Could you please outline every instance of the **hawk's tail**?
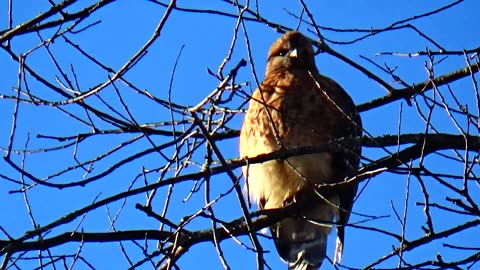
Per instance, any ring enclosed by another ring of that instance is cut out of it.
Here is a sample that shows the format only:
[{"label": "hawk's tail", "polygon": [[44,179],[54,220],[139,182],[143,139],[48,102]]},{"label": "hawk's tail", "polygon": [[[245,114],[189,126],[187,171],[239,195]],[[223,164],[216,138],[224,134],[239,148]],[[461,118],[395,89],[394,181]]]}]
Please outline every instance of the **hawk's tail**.
[{"label": "hawk's tail", "polygon": [[317,270],[321,265],[326,255],[327,237],[325,234],[324,237],[319,237],[310,243],[306,243],[303,247],[298,247],[304,249],[297,253],[297,260],[294,262],[289,262],[288,267],[289,270]]},{"label": "hawk's tail", "polygon": [[330,228],[316,225],[312,226],[308,221],[291,218],[288,218],[270,227],[273,235],[275,245],[282,259],[288,262],[288,270],[317,270],[321,265],[326,255],[327,237],[330,231]]},{"label": "hawk's tail", "polygon": [[[336,205],[338,205],[338,196],[332,196],[328,198],[329,203],[323,203],[312,206],[305,209],[295,217],[288,217],[282,220],[271,227],[272,234],[278,252],[282,259],[288,262],[288,269],[295,270],[315,270],[319,268],[326,256],[327,239],[338,213]],[[337,244],[337,253],[341,252],[343,246]],[[339,235],[343,239],[343,229]],[[340,257],[336,253],[335,257]]]}]

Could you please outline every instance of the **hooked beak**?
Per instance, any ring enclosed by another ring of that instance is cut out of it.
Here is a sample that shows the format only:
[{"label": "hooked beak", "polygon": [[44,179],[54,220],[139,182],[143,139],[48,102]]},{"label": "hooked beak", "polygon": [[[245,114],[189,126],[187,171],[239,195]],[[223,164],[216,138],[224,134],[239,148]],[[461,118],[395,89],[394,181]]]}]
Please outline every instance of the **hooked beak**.
[{"label": "hooked beak", "polygon": [[293,58],[297,58],[298,56],[298,52],[296,48],[294,49],[290,52],[289,57]]}]

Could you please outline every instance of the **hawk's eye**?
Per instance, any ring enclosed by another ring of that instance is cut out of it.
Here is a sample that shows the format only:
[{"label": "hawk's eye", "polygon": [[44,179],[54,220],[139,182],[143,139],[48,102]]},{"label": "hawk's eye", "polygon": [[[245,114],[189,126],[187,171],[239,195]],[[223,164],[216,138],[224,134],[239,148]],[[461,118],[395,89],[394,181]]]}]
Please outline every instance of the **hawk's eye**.
[{"label": "hawk's eye", "polygon": [[289,51],[290,50],[285,49],[281,49],[281,50],[277,52],[277,56],[282,56],[282,57],[287,55]]}]

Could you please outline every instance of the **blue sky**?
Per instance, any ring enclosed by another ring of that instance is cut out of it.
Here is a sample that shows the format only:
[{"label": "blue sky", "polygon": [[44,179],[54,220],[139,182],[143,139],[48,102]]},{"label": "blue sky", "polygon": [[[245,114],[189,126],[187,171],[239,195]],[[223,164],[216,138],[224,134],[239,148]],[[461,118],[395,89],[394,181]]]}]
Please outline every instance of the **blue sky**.
[{"label": "blue sky", "polygon": [[[170,98],[177,104],[194,106],[218,86],[220,81],[207,73],[206,68],[216,71],[228,53],[237,19],[218,15],[188,13],[174,10],[160,36],[140,61],[124,75],[125,79],[163,99],[168,99],[170,80],[175,60],[181,52],[173,79]],[[148,41],[166,9],[147,1],[125,0],[115,2],[86,19],[82,26],[101,20],[99,24],[77,34],[67,34],[66,37],[103,63],[117,71]],[[143,186],[142,169],[160,169],[166,161],[159,153],[153,153],[116,168],[112,173],[83,187],[56,189],[38,186],[27,192],[35,221],[43,226],[70,212],[88,205],[97,198],[103,199],[128,189],[131,185],[135,188]],[[352,44],[328,43],[333,49],[365,67],[396,88],[401,88],[389,76],[360,56],[365,57],[382,66],[395,67],[397,75],[411,85],[429,79],[425,67],[426,57],[374,56],[382,52],[413,53],[427,49],[438,51],[436,46],[409,28],[376,35]],[[374,29],[386,27],[399,20],[415,16],[448,4],[453,1],[307,1],[318,25],[340,29]],[[480,42],[477,32],[479,1],[467,0],[444,12],[409,22],[447,50],[475,49]],[[23,149],[29,137],[27,149],[41,149],[65,144],[52,140],[35,137],[39,135],[66,136],[92,132],[89,127],[56,109],[20,103],[14,149]],[[386,217],[361,224],[401,233],[401,227],[392,210],[392,206],[400,213],[404,212],[407,176],[384,173],[364,183],[365,189],[356,202],[354,211],[361,214]],[[259,79],[263,78],[268,47],[280,34],[264,24],[246,21],[244,29],[240,27],[234,52],[224,71],[225,75],[242,59],[249,61],[247,66],[240,69],[236,81],[250,83],[243,88],[248,93],[256,87],[252,66]],[[83,220],[77,219],[50,232],[47,237],[74,230],[79,225],[86,232],[103,232],[111,230],[107,212],[114,216],[121,209],[114,227],[119,230],[158,229],[159,223],[134,208],[136,203],[145,204],[145,193],[92,210]],[[315,57],[320,72],[335,79],[349,92],[357,105],[386,94],[386,90],[354,68],[334,57],[322,54]],[[400,109],[402,105],[402,132],[422,133],[426,128],[416,109],[400,100],[386,106],[362,113],[364,128],[374,136],[397,134]],[[352,267],[364,267],[378,258],[391,252],[392,246],[398,246],[397,240],[372,231],[348,228],[342,264]],[[107,80],[110,74],[80,54],[61,37],[48,46],[65,73],[72,79],[71,64],[74,68],[80,90],[84,92]],[[0,179],[0,225],[14,238],[33,228],[21,193],[8,194],[20,185]],[[137,93],[130,87],[117,81],[118,89],[130,112],[138,123],[155,123],[171,120],[170,111]],[[30,154],[25,159],[25,169],[40,179],[75,164],[72,147],[56,151]],[[478,246],[478,230],[472,229],[405,254],[411,263],[433,259],[438,252],[447,261],[458,259],[459,253],[441,246],[445,243]],[[167,217],[175,223],[205,206],[204,185],[185,202],[194,183],[188,180],[174,188]],[[117,243],[84,245],[82,255],[98,269],[123,269],[129,266]],[[94,135],[80,144],[76,152],[78,160],[86,161],[113,148],[139,134]],[[295,29],[299,21],[287,13],[300,14],[301,6],[298,2],[281,0],[273,4],[269,1],[258,1],[261,16],[271,21]],[[212,243],[202,243],[194,247],[178,261],[182,269],[223,269]],[[420,228],[424,221],[423,207],[414,204],[423,200],[421,186],[411,177],[406,239],[416,239],[424,234]],[[254,269],[255,254],[231,239],[220,244],[231,269]],[[26,63],[58,88],[62,85],[54,78],[62,76],[43,47],[27,55]],[[0,95],[14,95],[18,77],[18,65],[4,50],[0,50]],[[143,138],[96,163],[90,176],[98,174],[128,156],[152,147],[150,142]],[[13,1],[13,26],[17,25],[49,9],[48,1]],[[0,148],[8,146],[15,102],[3,97],[0,101]],[[213,205],[217,217],[229,221],[241,216],[238,200],[233,192]],[[220,1],[179,1],[177,6],[220,10],[235,14],[239,11],[233,6]],[[451,85],[463,104],[468,104],[477,115],[471,80],[467,79]],[[13,38],[11,48],[17,54],[26,53],[41,42],[35,32]],[[33,94],[51,101],[65,100],[27,74],[26,81]],[[435,76],[457,70],[465,66],[464,56],[450,56],[435,67]],[[445,229],[469,219],[432,210],[437,230]],[[461,174],[462,167],[439,157],[430,157],[425,163],[439,171]],[[261,238],[268,264],[273,270],[287,267],[279,259],[271,240]],[[458,130],[442,110],[436,109],[432,121],[440,131],[457,134]],[[101,98],[126,117],[126,111],[112,86],[101,91]],[[232,184],[226,175],[212,177],[212,198],[229,190]],[[426,184],[433,199],[442,202],[452,193],[428,178]],[[218,143],[225,158],[238,158],[238,140],[234,138]],[[348,42],[363,34],[322,30],[328,40]],[[85,171],[76,170],[52,179],[53,183],[66,183],[85,179]],[[211,225],[208,219],[199,217],[186,227],[190,230],[208,229]],[[21,175],[0,159],[0,173],[20,181]],[[8,0],[0,4],[0,29],[7,29]],[[134,244],[127,241],[126,248],[134,263],[144,257]],[[75,253],[79,244],[73,243],[50,250],[55,254]],[[167,190],[160,190],[153,204],[154,211],[161,212]],[[88,105],[113,114],[111,110],[96,97],[89,97]],[[78,105],[68,105],[62,107],[86,120],[88,116]],[[364,156],[373,159],[385,156],[385,151],[365,148]],[[243,116],[239,114],[227,125],[239,130]],[[94,121],[98,129],[114,129],[111,125],[95,117]],[[20,263],[26,270],[38,266],[37,259]],[[150,136],[157,146],[171,140],[161,136]],[[191,163],[181,174],[200,171],[198,164]],[[253,63],[249,59],[244,33],[249,37]],[[203,163],[203,145],[192,161]],[[81,1],[67,10],[73,12],[86,5],[88,1]],[[233,109],[244,100],[236,95],[229,105]],[[398,258],[384,263],[381,267],[396,267]],[[146,177],[149,183],[155,182],[159,174],[154,172]],[[39,34],[48,39],[56,29],[48,29]],[[353,214],[350,221],[359,222],[365,218]],[[329,243],[329,257],[333,252],[333,234]],[[299,30],[312,37],[304,23]],[[12,159],[20,165],[22,156],[14,155]],[[239,237],[248,247],[252,245],[246,237]],[[85,269],[87,265],[77,262],[76,269]],[[163,153],[168,156],[173,155],[173,149],[166,149]],[[145,263],[140,269],[152,269],[151,264]],[[153,250],[156,242],[150,241],[149,252]],[[333,269],[326,261],[323,269]],[[473,194],[480,198],[477,185]],[[187,126],[178,125],[175,129],[182,130]],[[168,125],[159,129],[171,130]],[[441,90],[448,96],[444,86]],[[255,1],[250,2],[253,10]]]}]

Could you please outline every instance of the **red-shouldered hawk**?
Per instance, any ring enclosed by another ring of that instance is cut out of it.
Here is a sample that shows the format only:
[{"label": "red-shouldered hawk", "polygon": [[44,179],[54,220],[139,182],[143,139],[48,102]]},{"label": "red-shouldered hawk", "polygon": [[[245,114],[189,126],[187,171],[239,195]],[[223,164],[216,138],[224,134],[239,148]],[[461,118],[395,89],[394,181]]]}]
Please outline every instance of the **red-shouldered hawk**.
[{"label": "red-shouldered hawk", "polygon": [[[240,135],[240,154],[244,157],[252,157],[290,147],[323,146],[333,139],[361,136],[361,119],[351,98],[335,81],[319,74],[315,64],[314,53],[310,40],[298,32],[288,32],[278,39],[272,46],[269,52],[265,78],[258,89],[253,93]],[[313,202],[292,217],[288,217],[270,227],[275,244],[279,254],[288,264],[288,269],[318,269],[326,255],[327,237],[331,230],[332,225],[337,225],[337,244],[334,261],[339,261],[343,250],[344,226],[348,220],[357,188],[355,184],[343,185],[335,192],[322,199],[313,189],[313,184],[342,182],[347,178],[355,175],[358,168],[361,150],[360,143],[338,151],[296,156],[283,160],[273,160],[243,167],[243,172],[246,179],[249,196],[263,209],[279,208],[294,200],[296,195]]]}]

